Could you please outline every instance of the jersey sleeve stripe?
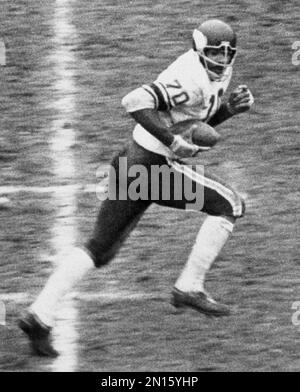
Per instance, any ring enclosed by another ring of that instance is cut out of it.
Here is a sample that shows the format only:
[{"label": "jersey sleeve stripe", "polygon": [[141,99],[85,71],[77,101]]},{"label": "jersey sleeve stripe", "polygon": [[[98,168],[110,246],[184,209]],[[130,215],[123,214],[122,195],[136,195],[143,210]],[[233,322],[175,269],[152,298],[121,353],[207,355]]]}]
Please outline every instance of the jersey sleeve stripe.
[{"label": "jersey sleeve stripe", "polygon": [[151,88],[154,92],[157,97],[158,101],[158,107],[157,109],[161,111],[165,111],[169,109],[168,104],[168,103],[165,98],[160,88],[155,83],[151,83],[150,86]]},{"label": "jersey sleeve stripe", "polygon": [[153,98],[155,103],[155,107],[158,108],[159,104],[158,98],[157,97],[155,93],[152,88],[148,85],[143,85],[142,88],[150,94]]},{"label": "jersey sleeve stripe", "polygon": [[172,105],[171,101],[170,96],[166,87],[160,82],[158,82],[160,86],[161,86],[165,93],[168,101],[168,107],[171,108],[172,106]]}]

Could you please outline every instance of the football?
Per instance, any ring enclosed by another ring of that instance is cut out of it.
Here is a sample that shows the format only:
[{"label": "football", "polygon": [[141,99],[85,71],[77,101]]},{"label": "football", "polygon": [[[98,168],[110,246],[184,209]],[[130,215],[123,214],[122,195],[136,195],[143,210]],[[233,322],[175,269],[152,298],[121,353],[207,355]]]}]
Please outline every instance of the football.
[{"label": "football", "polygon": [[218,132],[214,128],[207,124],[199,120],[184,120],[186,121],[179,122],[175,124],[171,127],[172,132],[177,135],[181,135],[185,140],[192,142],[197,145],[201,147],[212,147],[220,140],[220,136]]}]

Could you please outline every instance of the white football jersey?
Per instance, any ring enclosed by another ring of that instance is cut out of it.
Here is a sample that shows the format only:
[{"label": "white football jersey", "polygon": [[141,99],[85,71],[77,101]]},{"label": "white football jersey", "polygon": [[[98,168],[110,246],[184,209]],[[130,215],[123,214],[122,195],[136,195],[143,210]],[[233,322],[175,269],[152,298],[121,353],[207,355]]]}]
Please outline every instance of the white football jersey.
[{"label": "white football jersey", "polygon": [[[144,108],[157,108],[161,120],[165,125],[170,126],[178,122],[190,119],[196,119],[206,122],[216,113],[221,104],[221,98],[227,89],[231,79],[232,71],[231,67],[227,68],[225,76],[222,81],[211,81],[196,52],[192,49],[182,55],[170,65],[167,69],[163,71],[153,83],[145,85],[129,94],[124,98],[122,102],[128,112],[132,112]],[[171,156],[169,148],[162,143],[142,127],[141,125],[137,124],[133,133],[134,140],[143,147],[149,150],[165,156]]]}]

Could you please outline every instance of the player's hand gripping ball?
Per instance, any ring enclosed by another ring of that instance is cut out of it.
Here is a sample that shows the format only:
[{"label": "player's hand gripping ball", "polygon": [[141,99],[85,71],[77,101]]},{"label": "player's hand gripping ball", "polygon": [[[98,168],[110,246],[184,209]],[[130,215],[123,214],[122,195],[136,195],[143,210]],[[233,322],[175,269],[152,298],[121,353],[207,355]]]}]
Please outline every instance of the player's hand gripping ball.
[{"label": "player's hand gripping ball", "polygon": [[199,120],[187,120],[174,124],[171,128],[171,132],[175,135],[174,140],[170,148],[173,153],[178,157],[183,158],[193,157],[200,152],[209,150],[213,146],[216,144],[220,137],[218,133],[212,127],[205,123]]},{"label": "player's hand gripping ball", "polygon": [[203,151],[207,150],[212,147],[220,140],[220,136],[218,132],[214,128],[207,124],[199,120],[186,120],[176,124],[172,126],[172,130],[173,134],[177,135],[181,135],[186,141],[194,144],[201,148],[202,146]]}]

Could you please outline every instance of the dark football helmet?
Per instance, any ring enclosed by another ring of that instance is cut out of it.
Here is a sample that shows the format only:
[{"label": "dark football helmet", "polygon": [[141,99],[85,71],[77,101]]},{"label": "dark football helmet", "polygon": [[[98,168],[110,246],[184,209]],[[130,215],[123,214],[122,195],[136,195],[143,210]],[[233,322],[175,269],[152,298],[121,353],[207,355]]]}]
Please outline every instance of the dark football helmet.
[{"label": "dark football helmet", "polygon": [[[237,40],[236,35],[232,28],[226,23],[216,19],[211,19],[201,24],[193,33],[193,49],[198,53],[201,62],[205,68],[211,80],[222,80],[226,75],[226,69],[233,66],[236,54],[236,44]],[[214,60],[213,57],[219,54],[222,54],[222,62]]]}]

